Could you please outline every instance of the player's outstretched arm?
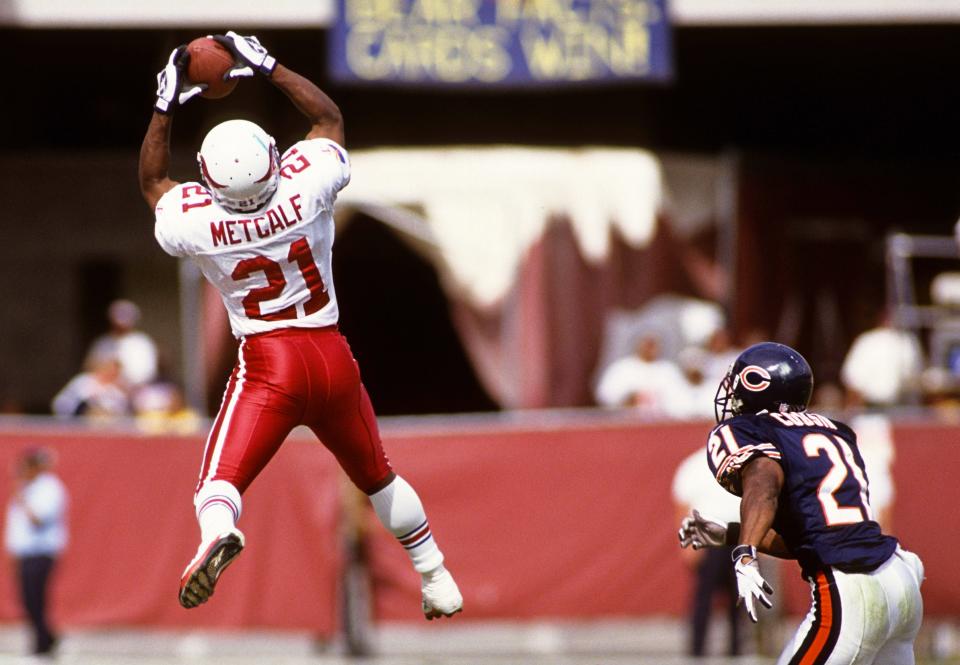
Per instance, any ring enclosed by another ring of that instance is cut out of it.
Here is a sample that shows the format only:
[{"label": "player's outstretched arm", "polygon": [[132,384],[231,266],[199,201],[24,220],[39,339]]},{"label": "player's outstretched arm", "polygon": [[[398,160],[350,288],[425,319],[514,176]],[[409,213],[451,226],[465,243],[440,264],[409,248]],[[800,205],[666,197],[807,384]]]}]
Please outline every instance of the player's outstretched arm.
[{"label": "player's outstretched arm", "polygon": [[257,71],[268,77],[293,103],[299,111],[305,115],[312,125],[306,138],[328,138],[345,147],[343,120],[339,109],[332,99],[310,80],[277,62],[260,43],[256,36],[243,36],[230,31],[223,35],[211,36],[231,52],[238,64],[225,74],[225,78],[241,78],[251,76]]},{"label": "player's outstretched arm", "polygon": [[[678,535],[681,548],[691,547],[695,550],[710,547],[731,547],[740,543],[740,530],[741,524],[737,522],[723,522],[717,519],[700,514],[697,509],[693,509],[689,514],[682,519]],[[794,559],[795,555],[789,550],[780,534],[771,527],[757,546],[758,551],[780,558]]]},{"label": "player's outstretched arm", "polygon": [[169,145],[172,123],[172,115],[155,112],[152,117],[141,147],[139,161],[139,180],[141,192],[150,209],[154,210],[161,197],[179,183],[169,178],[168,174],[170,155]]},{"label": "player's outstretched arm", "polygon": [[270,80],[287,95],[294,104],[311,122],[311,128],[305,138],[328,138],[345,147],[345,142],[343,118],[339,109],[332,99],[310,80],[282,65],[278,64]]},{"label": "player's outstretched arm", "polygon": [[141,147],[139,166],[139,181],[142,194],[152,211],[161,197],[179,183],[168,178],[169,158],[169,146],[172,123],[172,115],[176,107],[199,95],[206,86],[202,84],[190,84],[186,77],[186,69],[189,63],[189,55],[184,44],[172,51],[164,68],[157,75],[157,95],[154,105],[154,112]]}]

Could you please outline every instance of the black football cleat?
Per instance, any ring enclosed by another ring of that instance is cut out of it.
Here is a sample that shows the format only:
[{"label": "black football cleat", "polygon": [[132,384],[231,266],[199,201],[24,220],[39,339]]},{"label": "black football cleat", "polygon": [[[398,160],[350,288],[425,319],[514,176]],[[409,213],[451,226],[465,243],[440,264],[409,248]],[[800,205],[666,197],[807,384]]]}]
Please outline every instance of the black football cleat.
[{"label": "black football cleat", "polygon": [[219,577],[229,564],[240,554],[244,546],[244,536],[239,530],[233,529],[212,541],[207,545],[201,544],[198,554],[188,565],[181,578],[179,594],[179,601],[182,607],[189,609],[204,603],[212,596]]}]

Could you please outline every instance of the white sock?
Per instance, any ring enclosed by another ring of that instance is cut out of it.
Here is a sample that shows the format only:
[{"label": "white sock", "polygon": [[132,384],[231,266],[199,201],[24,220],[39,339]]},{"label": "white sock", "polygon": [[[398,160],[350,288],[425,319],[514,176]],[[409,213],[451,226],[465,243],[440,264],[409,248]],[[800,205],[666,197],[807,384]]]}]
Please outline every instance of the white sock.
[{"label": "white sock", "polygon": [[414,489],[401,476],[396,476],[392,483],[369,497],[381,522],[397,539],[409,555],[415,569],[422,574],[430,572],[439,567],[443,561],[443,556],[433,537],[420,499]]},{"label": "white sock", "polygon": [[230,483],[220,479],[204,483],[194,499],[196,514],[201,530],[201,541],[205,543],[235,528],[236,523],[241,515],[242,503],[239,491]]}]

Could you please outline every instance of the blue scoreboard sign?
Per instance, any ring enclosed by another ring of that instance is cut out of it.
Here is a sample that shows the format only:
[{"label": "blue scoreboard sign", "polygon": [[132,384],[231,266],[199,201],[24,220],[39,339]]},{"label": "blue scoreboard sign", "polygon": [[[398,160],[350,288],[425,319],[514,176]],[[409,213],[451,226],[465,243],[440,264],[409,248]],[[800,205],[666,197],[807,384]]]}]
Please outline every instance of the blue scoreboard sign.
[{"label": "blue scoreboard sign", "polygon": [[331,31],[329,60],[333,77],[338,81],[417,86],[505,86],[560,85],[619,80],[669,80],[672,74],[670,31],[665,0],[338,0],[339,15]]}]

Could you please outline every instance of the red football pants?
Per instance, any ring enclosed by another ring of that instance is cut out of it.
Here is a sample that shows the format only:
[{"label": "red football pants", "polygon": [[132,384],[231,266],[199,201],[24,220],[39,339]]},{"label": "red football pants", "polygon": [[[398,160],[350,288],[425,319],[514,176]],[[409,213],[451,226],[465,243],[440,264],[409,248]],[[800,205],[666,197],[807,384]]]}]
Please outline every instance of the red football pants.
[{"label": "red football pants", "polygon": [[287,328],[242,338],[237,363],[228,382],[222,404],[206,443],[198,488],[211,480],[227,480],[242,493],[266,465],[295,426],[306,425],[335,456],[341,466],[358,488],[368,493],[379,488],[391,473],[391,467],[383,451],[373,408],[360,378],[358,366],[344,337],[333,326],[326,328]]}]

